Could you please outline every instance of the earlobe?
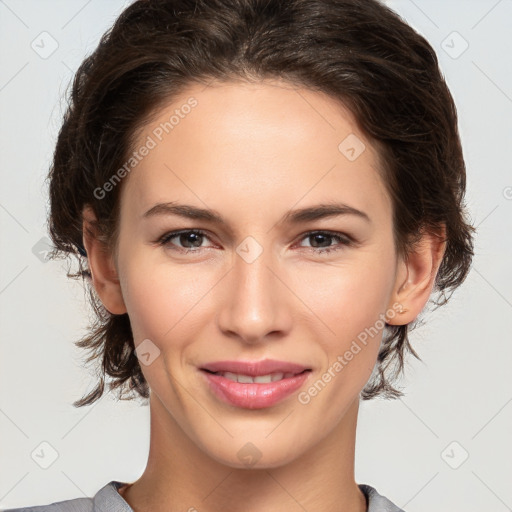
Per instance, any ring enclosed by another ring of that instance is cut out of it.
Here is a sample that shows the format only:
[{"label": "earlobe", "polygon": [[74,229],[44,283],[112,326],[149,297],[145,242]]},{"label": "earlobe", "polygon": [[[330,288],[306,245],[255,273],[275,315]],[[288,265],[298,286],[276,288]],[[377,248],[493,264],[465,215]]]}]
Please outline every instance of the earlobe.
[{"label": "earlobe", "polygon": [[97,294],[104,306],[110,313],[119,315],[127,312],[123,298],[120,283],[112,254],[107,249],[104,243],[99,240],[96,224],[96,217],[92,208],[87,204],[83,210],[82,214],[83,222],[83,244],[87,254],[89,268],[91,272],[92,284]]},{"label": "earlobe", "polygon": [[404,325],[413,321],[421,312],[429,300],[446,248],[445,229],[444,224],[439,233],[425,232],[411,250],[405,259],[400,260],[396,275],[395,288],[390,303],[401,305],[397,310],[398,314],[387,322],[391,325]]}]

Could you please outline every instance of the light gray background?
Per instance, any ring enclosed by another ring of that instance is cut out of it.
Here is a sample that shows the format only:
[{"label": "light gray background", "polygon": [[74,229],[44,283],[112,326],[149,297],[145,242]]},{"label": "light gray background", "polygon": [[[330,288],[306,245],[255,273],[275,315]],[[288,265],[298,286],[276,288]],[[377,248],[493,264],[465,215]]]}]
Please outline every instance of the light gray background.
[{"label": "light gray background", "polygon": [[[478,226],[474,269],[448,305],[425,317],[428,323],[410,336],[424,363],[409,359],[407,376],[402,382],[407,394],[402,400],[362,402],[357,440],[356,481],[372,485],[409,512],[512,511],[512,428],[511,344],[512,314],[511,229],[512,211],[512,35],[512,0],[394,0],[386,2],[432,43],[457,104],[468,173],[467,201],[474,224]],[[110,394],[94,405],[76,410],[71,403],[93,387],[95,375],[82,366],[85,355],[72,344],[84,334],[89,313],[80,283],[66,279],[64,262],[43,262],[47,201],[45,180],[63,110],[63,96],[71,76],[85,55],[93,50],[101,36],[128,2],[119,0],[0,0],[0,133],[1,155],[0,222],[1,229],[0,300],[0,508],[34,505],[92,495],[110,480],[133,481],[144,471],[149,443],[149,409],[136,403],[116,402]]]}]

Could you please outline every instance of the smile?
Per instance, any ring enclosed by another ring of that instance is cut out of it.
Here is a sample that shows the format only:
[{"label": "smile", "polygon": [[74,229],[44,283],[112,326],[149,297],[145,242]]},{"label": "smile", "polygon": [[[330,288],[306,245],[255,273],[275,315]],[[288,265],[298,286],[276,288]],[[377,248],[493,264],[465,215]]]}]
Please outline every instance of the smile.
[{"label": "smile", "polygon": [[284,373],[280,372],[269,374],[257,376],[253,376],[242,374],[238,374],[230,372],[216,372],[215,374],[226,378],[235,382],[244,383],[267,383],[279,381],[285,378],[290,378],[294,376],[294,373]]},{"label": "smile", "polygon": [[208,389],[215,398],[226,404],[240,408],[249,409],[260,409],[274,406],[301,388],[313,372],[308,368],[298,373],[290,372],[275,372],[257,375],[250,375],[225,371],[213,372],[203,368],[199,371],[204,377]]}]

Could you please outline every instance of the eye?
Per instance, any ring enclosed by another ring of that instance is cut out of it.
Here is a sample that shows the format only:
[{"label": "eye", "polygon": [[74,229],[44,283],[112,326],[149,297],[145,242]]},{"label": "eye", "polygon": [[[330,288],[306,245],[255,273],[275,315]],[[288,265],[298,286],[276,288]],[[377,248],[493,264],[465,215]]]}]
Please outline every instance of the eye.
[{"label": "eye", "polygon": [[[169,246],[169,248],[186,253],[193,252],[198,252],[202,247],[202,243],[207,236],[202,230],[184,230],[167,233],[160,238],[157,243],[163,246]],[[175,239],[183,246],[176,246],[171,241]]]},{"label": "eye", "polygon": [[[313,232],[306,233],[302,239],[312,239],[313,243],[308,247],[319,253],[326,253],[343,249],[344,247],[353,245],[353,240],[343,233],[324,231],[311,231]],[[339,243],[337,245],[333,246],[328,243],[333,240]]]},{"label": "eye", "polygon": [[[201,230],[193,229],[170,232],[165,234],[156,242],[158,244],[183,253],[200,252],[201,249],[208,247],[203,245],[204,240],[208,238],[207,233]],[[342,233],[325,231],[312,231],[304,235],[301,240],[311,239],[314,242],[308,246],[300,246],[306,247],[317,253],[327,253],[343,249],[346,246],[351,246],[354,242],[349,236]],[[330,242],[336,241],[338,244],[333,246]],[[182,245],[176,245],[177,242]]]}]

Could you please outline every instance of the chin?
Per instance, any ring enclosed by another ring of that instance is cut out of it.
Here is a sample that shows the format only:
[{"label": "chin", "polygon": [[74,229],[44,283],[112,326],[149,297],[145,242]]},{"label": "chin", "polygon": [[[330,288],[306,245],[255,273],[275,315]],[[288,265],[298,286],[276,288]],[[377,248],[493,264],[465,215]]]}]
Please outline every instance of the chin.
[{"label": "chin", "polygon": [[226,458],[224,457],[215,457],[216,461],[226,466],[234,469],[257,470],[261,470],[277,468],[288,464],[294,460],[295,456],[286,457],[275,454],[269,457],[262,454],[261,451],[253,456],[246,456],[240,460],[238,456]]},{"label": "chin", "polygon": [[260,442],[256,437],[253,441],[247,440],[247,436],[239,440],[235,438],[225,443],[220,451],[218,446],[211,450],[207,448],[207,454],[216,461],[231,468],[260,470],[280,467],[289,464],[301,454],[298,445],[290,437],[283,439],[277,435],[272,440],[263,438]]}]

